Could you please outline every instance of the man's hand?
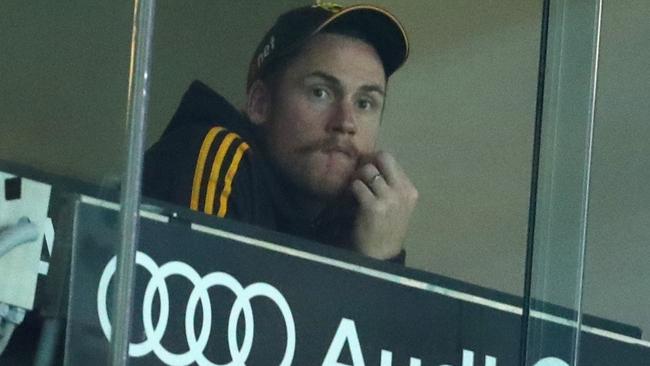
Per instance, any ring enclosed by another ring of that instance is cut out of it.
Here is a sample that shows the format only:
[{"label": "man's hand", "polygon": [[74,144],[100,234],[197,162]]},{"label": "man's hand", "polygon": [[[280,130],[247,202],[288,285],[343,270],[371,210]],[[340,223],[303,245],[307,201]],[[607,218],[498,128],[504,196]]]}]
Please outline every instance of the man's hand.
[{"label": "man's hand", "polygon": [[406,174],[392,155],[384,152],[378,152],[369,158],[367,163],[362,165],[351,185],[351,190],[359,205],[359,209],[355,220],[352,240],[356,250],[365,255],[379,259],[387,259],[397,256],[402,249],[410,218],[418,198],[418,192]]}]

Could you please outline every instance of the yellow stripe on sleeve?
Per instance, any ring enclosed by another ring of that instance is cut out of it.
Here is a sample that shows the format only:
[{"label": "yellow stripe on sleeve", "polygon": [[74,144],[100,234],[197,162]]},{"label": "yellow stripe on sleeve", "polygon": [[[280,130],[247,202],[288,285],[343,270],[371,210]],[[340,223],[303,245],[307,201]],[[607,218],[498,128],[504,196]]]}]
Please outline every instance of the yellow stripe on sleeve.
[{"label": "yellow stripe on sleeve", "polygon": [[232,190],[232,182],[238,170],[239,165],[245,151],[249,149],[249,145],[244,142],[239,145],[234,155],[233,159],[226,174],[224,187],[220,197],[220,203],[219,210],[217,214],[218,217],[225,217],[227,211],[228,203],[228,199]]},{"label": "yellow stripe on sleeve", "polygon": [[228,133],[220,145],[212,165],[210,176],[207,188],[205,203],[204,208],[204,212],[208,214],[213,214],[214,210],[214,201],[217,183],[222,164],[229,147],[238,136],[234,133]]},{"label": "yellow stripe on sleeve", "polygon": [[199,201],[202,179],[208,154],[218,132],[224,129],[221,127],[215,127],[210,129],[203,141],[197,160],[193,182],[191,195],[190,208],[195,211],[198,210]]}]

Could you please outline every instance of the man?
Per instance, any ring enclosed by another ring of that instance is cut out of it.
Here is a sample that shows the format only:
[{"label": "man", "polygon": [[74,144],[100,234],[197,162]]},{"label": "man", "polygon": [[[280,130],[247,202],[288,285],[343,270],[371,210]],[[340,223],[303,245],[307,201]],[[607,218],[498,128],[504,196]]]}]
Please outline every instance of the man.
[{"label": "man", "polygon": [[186,93],[180,106],[159,142],[147,152],[144,187],[145,195],[189,206],[195,210],[222,217],[227,217],[336,246],[354,250],[369,257],[404,262],[403,242],[417,198],[417,191],[395,159],[388,153],[376,151],[376,142],[385,100],[387,79],[408,57],[408,42],[399,22],[384,10],[370,6],[342,7],[330,4],[309,6],[292,10],[280,16],[258,47],[250,64],[247,87],[248,100],[243,114],[237,111],[220,96],[201,83],[195,82]]}]

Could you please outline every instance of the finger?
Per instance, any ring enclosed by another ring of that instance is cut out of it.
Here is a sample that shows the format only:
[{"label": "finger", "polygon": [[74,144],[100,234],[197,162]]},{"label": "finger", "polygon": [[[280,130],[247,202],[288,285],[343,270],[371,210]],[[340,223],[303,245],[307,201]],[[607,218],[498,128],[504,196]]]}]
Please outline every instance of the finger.
[{"label": "finger", "polygon": [[365,183],[358,179],[356,179],[352,182],[351,189],[352,193],[362,207],[369,207],[376,198],[371,190]]},{"label": "finger", "polygon": [[389,188],[385,180],[381,174],[378,168],[373,164],[366,164],[361,168],[360,173],[360,179],[371,189],[373,193],[379,197],[384,196]]},{"label": "finger", "polygon": [[385,179],[388,185],[392,186],[399,181],[404,175],[405,177],[405,173],[397,161],[390,153],[384,152],[380,152],[375,156],[374,164]]}]

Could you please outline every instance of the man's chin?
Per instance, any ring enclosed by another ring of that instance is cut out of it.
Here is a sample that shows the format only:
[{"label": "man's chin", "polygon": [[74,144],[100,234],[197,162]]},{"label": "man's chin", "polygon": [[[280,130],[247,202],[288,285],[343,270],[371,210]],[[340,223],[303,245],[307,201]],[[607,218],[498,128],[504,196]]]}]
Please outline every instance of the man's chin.
[{"label": "man's chin", "polygon": [[321,198],[326,199],[334,199],[340,196],[346,191],[347,188],[348,187],[342,184],[338,184],[340,185],[331,186],[319,187],[317,193]]},{"label": "man's chin", "polygon": [[294,169],[290,170],[290,176],[295,186],[310,196],[319,200],[330,200],[335,198],[347,191],[350,180],[354,173],[355,167],[353,161],[348,159],[348,160],[339,161],[334,164],[326,164],[321,160],[309,165],[302,167],[305,169]]},{"label": "man's chin", "polygon": [[314,179],[309,182],[305,188],[314,196],[322,200],[329,200],[337,198],[347,190],[348,186],[348,179],[346,178],[330,175],[322,177],[319,179]]}]

